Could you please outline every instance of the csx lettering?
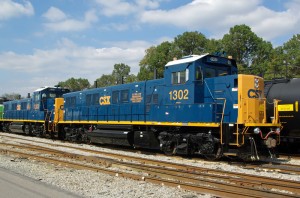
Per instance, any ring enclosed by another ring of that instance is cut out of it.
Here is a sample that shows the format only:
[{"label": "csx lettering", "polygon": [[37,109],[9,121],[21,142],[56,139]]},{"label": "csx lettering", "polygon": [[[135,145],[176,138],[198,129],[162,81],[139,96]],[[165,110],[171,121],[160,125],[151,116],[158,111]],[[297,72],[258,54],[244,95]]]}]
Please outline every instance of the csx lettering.
[{"label": "csx lettering", "polygon": [[99,101],[100,105],[109,105],[110,103],[110,97],[112,96],[104,96],[100,97]]},{"label": "csx lettering", "polygon": [[188,99],[188,95],[189,93],[188,89],[184,89],[186,90],[174,90],[169,92],[170,98],[170,100],[186,100]]},{"label": "csx lettering", "polygon": [[259,98],[262,92],[263,91],[259,90],[249,89],[248,92],[248,97],[251,98]]}]

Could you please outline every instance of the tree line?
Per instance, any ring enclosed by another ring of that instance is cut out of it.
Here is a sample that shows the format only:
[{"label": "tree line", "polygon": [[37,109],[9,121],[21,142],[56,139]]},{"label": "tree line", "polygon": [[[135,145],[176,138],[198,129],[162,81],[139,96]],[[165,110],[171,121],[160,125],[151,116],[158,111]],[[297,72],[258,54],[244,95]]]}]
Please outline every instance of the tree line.
[{"label": "tree line", "polygon": [[137,75],[130,74],[131,67],[123,63],[115,64],[111,74],[104,74],[98,78],[91,84],[87,79],[79,78],[71,78],[65,81],[58,82],[58,86],[68,88],[73,91],[77,91],[96,87],[103,87],[118,84],[153,79],[155,70],[157,74],[156,78],[163,78],[164,68],[167,63],[175,58],[180,58],[187,55],[208,53],[213,54],[217,53],[219,54],[231,56],[236,60],[238,67],[239,73],[252,74],[261,76],[267,79],[285,77],[290,78],[295,77],[299,77],[300,73],[300,34],[296,34],[289,40],[281,46],[274,47],[269,41],[266,41],[254,33],[248,25],[242,25],[237,25],[231,28],[228,33],[224,35],[222,39],[209,39],[203,34],[197,31],[185,32],[183,34],[176,36],[172,42],[166,41],[156,46],[152,46],[145,51],[145,55],[139,63],[140,69]]}]

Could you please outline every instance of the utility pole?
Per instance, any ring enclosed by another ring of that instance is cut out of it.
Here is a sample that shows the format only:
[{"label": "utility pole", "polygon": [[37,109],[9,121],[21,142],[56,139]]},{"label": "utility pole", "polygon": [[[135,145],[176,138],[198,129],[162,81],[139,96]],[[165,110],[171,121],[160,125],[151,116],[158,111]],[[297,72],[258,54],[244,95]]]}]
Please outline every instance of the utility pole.
[{"label": "utility pole", "polygon": [[285,65],[285,77],[287,80],[287,72],[288,70],[287,65],[287,61],[285,59],[283,62]]}]

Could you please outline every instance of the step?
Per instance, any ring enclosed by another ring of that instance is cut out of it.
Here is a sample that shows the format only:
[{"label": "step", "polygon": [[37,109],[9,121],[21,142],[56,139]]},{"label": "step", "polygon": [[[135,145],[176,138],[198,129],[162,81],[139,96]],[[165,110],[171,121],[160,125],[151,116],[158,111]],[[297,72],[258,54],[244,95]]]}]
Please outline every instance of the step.
[{"label": "step", "polygon": [[231,153],[227,152],[229,153],[223,153],[223,155],[228,156],[237,156],[237,153]]}]

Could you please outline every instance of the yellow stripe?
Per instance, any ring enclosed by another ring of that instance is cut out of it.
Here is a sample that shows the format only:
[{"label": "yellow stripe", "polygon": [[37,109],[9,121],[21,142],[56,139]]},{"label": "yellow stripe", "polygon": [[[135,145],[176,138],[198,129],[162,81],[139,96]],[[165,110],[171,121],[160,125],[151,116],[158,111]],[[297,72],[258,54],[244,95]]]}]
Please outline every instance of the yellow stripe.
[{"label": "yellow stripe", "polygon": [[220,123],[202,123],[196,122],[194,123],[190,122],[186,123],[178,122],[164,122],[146,121],[147,122],[141,121],[132,121],[134,122],[128,121],[62,121],[57,124],[105,124],[110,125],[114,124],[133,125],[147,125],[166,126],[192,126],[211,127],[219,127],[220,125]]},{"label": "yellow stripe", "polygon": [[295,104],[295,111],[298,112],[298,101],[296,101]]},{"label": "yellow stripe", "polygon": [[15,119],[4,119],[0,121],[8,122],[6,121],[11,122],[32,122],[39,123],[43,123],[46,121],[42,120],[23,120],[19,119],[21,120]]},{"label": "yellow stripe", "polygon": [[[180,122],[166,122],[146,121],[147,122],[141,121],[132,121],[134,122],[128,121],[61,121],[55,124],[92,124],[115,125],[119,124],[120,125],[146,125],[167,126],[182,126],[203,127],[220,127],[220,123],[211,123],[191,122],[186,123]],[[282,124],[262,123],[246,123],[245,126],[252,127],[280,127],[281,125]],[[8,119],[4,119],[0,121],[19,122],[29,122],[40,123],[44,123],[44,120],[26,120]]]},{"label": "yellow stripe", "polygon": [[245,126],[252,127],[280,127],[281,126],[280,122],[279,124],[265,123],[245,123]]}]

